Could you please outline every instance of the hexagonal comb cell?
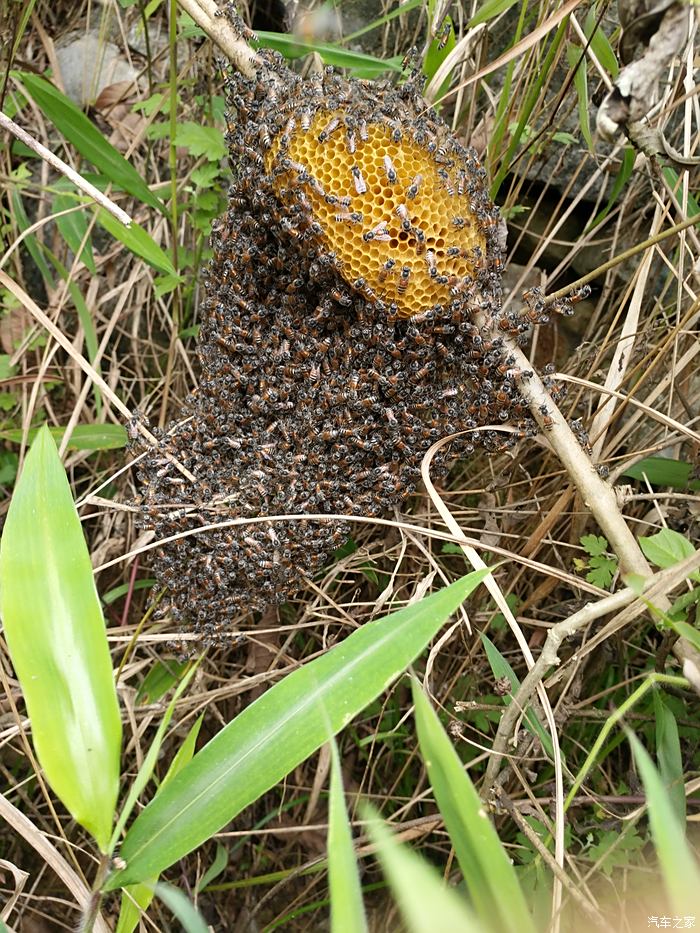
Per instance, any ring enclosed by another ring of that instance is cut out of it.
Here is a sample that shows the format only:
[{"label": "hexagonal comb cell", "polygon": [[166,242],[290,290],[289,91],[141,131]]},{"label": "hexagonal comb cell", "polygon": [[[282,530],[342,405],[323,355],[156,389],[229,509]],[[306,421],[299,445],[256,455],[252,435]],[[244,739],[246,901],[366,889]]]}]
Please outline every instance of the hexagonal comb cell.
[{"label": "hexagonal comb cell", "polygon": [[280,194],[294,185],[302,186],[304,197],[337,260],[342,277],[370,299],[375,296],[388,303],[394,303],[400,316],[410,316],[440,303],[445,304],[467,288],[486,253],[486,239],[472,208],[470,193],[474,188],[473,167],[467,162],[460,163],[433,144],[432,152],[400,129],[383,123],[346,123],[342,113],[321,111],[311,120],[295,126],[292,134],[284,132],[274,140],[265,161],[268,170],[275,168],[275,186]]}]

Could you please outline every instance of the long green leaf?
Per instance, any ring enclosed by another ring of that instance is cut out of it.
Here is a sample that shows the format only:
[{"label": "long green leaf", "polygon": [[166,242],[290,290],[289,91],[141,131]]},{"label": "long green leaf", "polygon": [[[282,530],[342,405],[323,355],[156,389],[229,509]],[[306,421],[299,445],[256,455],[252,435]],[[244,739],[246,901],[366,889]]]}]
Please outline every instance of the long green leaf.
[{"label": "long green leaf", "polygon": [[288,59],[294,59],[313,52],[317,53],[325,63],[333,66],[361,70],[365,77],[376,76],[387,71],[401,72],[401,57],[382,59],[363,53],[348,50],[340,46],[306,41],[297,36],[282,33],[261,31],[257,33],[260,46],[272,48],[280,52]]},{"label": "long green leaf", "polygon": [[[68,449],[87,450],[100,450],[117,449],[125,447],[128,440],[126,430],[122,425],[108,424],[90,424],[88,425],[78,425],[74,427],[67,445]],[[0,437],[16,443],[21,443],[24,432],[20,429],[11,429],[0,432]],[[49,430],[52,436],[57,443],[61,441],[66,429],[62,427],[50,427]],[[27,433],[31,444],[40,429],[33,428]]]},{"label": "long green leaf", "polygon": [[676,814],[663,782],[648,753],[630,729],[625,731],[632,748],[635,761],[643,782],[646,795],[651,831],[666,887],[674,913],[684,916],[696,914],[700,906],[700,871],[694,855],[686,841],[683,827]]},{"label": "long green leaf", "polygon": [[19,79],[40,109],[81,155],[97,168],[116,186],[154,208],[164,211],[164,205],[150,190],[139,173],[109,142],[104,135],[75,104],[44,78],[28,72],[18,72],[13,75]]},{"label": "long green leaf", "polygon": [[197,847],[267,791],[341,729],[404,671],[489,571],[477,571],[425,599],[379,621],[366,624],[322,656],[285,677],[222,729],[139,815],[126,836],[119,854],[127,866],[107,879],[106,890],[142,880],[160,872]]},{"label": "long green leaf", "polygon": [[181,924],[184,933],[209,933],[209,928],[204,919],[184,893],[174,886],[160,882],[155,887],[155,894],[172,912]]},{"label": "long green leaf", "polygon": [[327,847],[330,897],[331,903],[331,933],[367,933],[367,924],[362,897],[361,886],[344,796],[341,768],[336,741],[331,742],[332,756],[329,810],[329,823]]},{"label": "long green leaf", "polygon": [[9,509],[0,546],[0,602],[6,638],[31,721],[34,747],[49,784],[74,818],[92,834],[101,850],[107,850],[118,792],[121,724],[105,629],[87,548],[66,476],[49,430],[42,428],[29,452]]},{"label": "long green leaf", "polygon": [[432,866],[397,841],[370,808],[365,807],[369,820],[368,834],[377,847],[377,855],[403,916],[406,928],[411,933],[486,933],[499,929],[496,925],[485,924],[474,916],[466,903],[452,890],[448,888]]},{"label": "long green leaf", "polygon": [[156,269],[168,275],[177,276],[177,273],[169,257],[155,242],[148,232],[136,223],[133,223],[127,228],[111,214],[102,207],[97,212],[98,223],[132,252],[142,258]]},{"label": "long green leaf", "polygon": [[668,793],[670,802],[681,825],[685,825],[686,817],[686,801],[684,789],[684,777],[683,760],[676,718],[661,692],[657,690],[653,694],[654,709],[656,725],[656,753],[660,774]]},{"label": "long green leaf", "polygon": [[578,106],[579,124],[582,135],[589,149],[593,152],[593,144],[590,126],[587,78],[587,61],[582,49],[574,44],[569,44],[566,49],[568,66],[575,69],[573,80],[578,99]]},{"label": "long green leaf", "polygon": [[465,881],[481,921],[498,929],[512,933],[534,933],[535,928],[513,867],[475,789],[439,719],[415,678],[412,684],[416,723],[420,747],[438,807],[443,817]]},{"label": "long green leaf", "polygon": [[[511,687],[511,694],[503,697],[504,705],[509,705],[520,686],[520,681],[511,666],[492,641],[483,632],[481,637],[494,677],[499,680],[505,677],[509,680]],[[551,759],[555,755],[551,737],[544,727],[533,709],[529,707],[523,715],[523,723],[526,729],[539,739],[545,752]]]}]

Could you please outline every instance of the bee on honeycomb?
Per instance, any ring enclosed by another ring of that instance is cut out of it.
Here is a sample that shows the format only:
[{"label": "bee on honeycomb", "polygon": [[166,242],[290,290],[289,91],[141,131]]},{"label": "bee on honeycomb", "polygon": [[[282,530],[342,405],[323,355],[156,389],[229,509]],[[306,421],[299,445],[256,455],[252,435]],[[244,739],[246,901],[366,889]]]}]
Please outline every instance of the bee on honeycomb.
[{"label": "bee on honeycomb", "polygon": [[[442,436],[465,431],[451,446],[452,455],[501,450],[507,442],[498,427],[514,421],[523,436],[537,429],[517,388],[500,333],[523,335],[538,316],[533,302],[525,312],[501,311],[502,246],[497,209],[489,199],[476,153],[460,144],[421,96],[417,77],[400,86],[346,79],[329,68],[305,81],[289,70],[275,53],[261,52],[265,67],[252,79],[233,72],[227,77],[229,154],[234,178],[227,213],[214,224],[198,348],[202,378],[179,419],[140,463],[141,521],[163,542],[155,552],[155,573],[169,591],[168,607],[177,626],[211,643],[231,637],[237,617],[286,600],[319,570],[348,535],[353,515],[380,516],[415,490],[424,453]],[[264,520],[267,515],[345,515],[345,518]],[[165,455],[175,457],[198,481],[190,485]],[[447,469],[446,452],[435,458],[436,471]],[[478,320],[497,324],[482,330]]]}]

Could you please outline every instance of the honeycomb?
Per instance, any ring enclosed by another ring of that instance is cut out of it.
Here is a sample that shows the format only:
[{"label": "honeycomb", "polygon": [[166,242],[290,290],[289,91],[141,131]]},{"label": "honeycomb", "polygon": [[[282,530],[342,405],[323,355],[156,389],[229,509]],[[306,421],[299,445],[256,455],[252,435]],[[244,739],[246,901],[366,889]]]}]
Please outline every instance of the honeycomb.
[{"label": "honeycomb", "polygon": [[279,194],[300,179],[312,211],[338,261],[340,272],[349,284],[361,282],[359,290],[396,305],[399,315],[410,316],[440,303],[447,303],[467,285],[486,250],[486,238],[472,210],[467,170],[455,167],[453,160],[428,151],[403,133],[398,134],[385,123],[370,123],[361,128],[347,128],[341,112],[319,112],[306,127],[298,126],[283,146],[277,136],[265,160],[269,172],[277,161],[280,169],[275,186]]}]

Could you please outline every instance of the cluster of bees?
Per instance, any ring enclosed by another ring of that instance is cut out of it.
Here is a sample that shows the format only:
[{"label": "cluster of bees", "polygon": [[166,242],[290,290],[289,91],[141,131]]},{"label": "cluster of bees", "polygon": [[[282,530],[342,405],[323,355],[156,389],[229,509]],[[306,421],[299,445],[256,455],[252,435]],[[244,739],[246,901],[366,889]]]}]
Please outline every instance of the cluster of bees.
[{"label": "cluster of bees", "polygon": [[[497,210],[490,201],[476,153],[461,146],[421,96],[422,83],[416,76],[400,86],[349,80],[328,69],[306,81],[289,71],[275,53],[262,53],[266,67],[253,79],[235,73],[226,78],[230,113],[227,139],[234,178],[227,213],[215,223],[199,339],[200,383],[179,419],[140,463],[142,520],[161,540],[220,522],[222,526],[168,541],[155,551],[155,573],[169,591],[169,608],[177,625],[211,643],[229,636],[240,615],[286,600],[319,570],[348,535],[352,516],[384,514],[415,490],[424,453],[440,438],[459,432],[449,454],[501,450],[513,440],[498,427],[515,423],[522,437],[536,428],[516,385],[517,372],[503,342],[506,334],[520,338],[544,316],[544,305],[535,293],[522,311],[502,312],[501,281],[503,246]],[[346,517],[264,521],[265,515],[342,515]],[[174,457],[197,479],[194,485],[172,463]],[[447,468],[444,453],[434,460],[437,471]],[[230,519],[261,519],[232,527]]]}]

